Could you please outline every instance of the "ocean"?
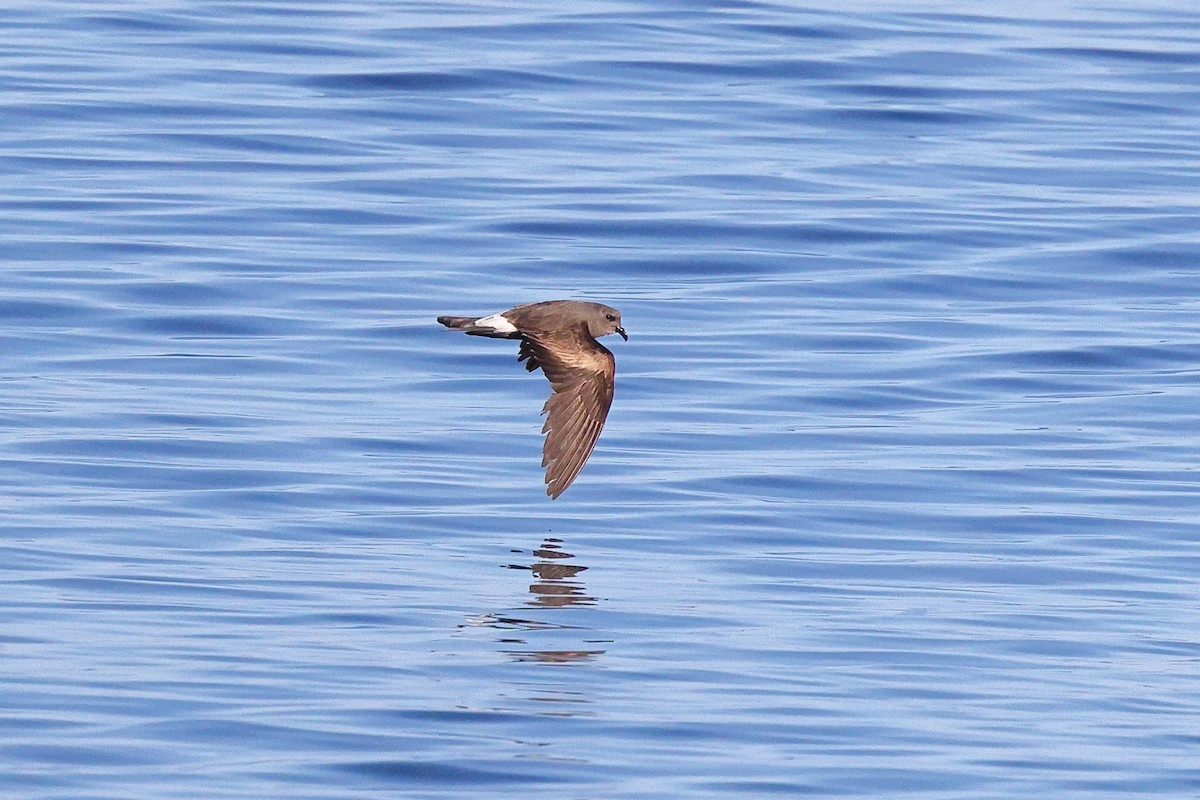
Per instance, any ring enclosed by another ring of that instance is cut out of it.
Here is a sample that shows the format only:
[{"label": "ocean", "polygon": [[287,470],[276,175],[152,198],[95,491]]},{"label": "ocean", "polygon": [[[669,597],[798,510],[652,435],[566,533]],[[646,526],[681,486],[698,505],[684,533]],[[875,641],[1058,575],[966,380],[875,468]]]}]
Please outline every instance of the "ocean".
[{"label": "ocean", "polygon": [[[566,798],[1184,798],[1200,794],[1200,19],[1190,3],[741,2],[417,3],[236,0],[17,2],[0,9],[0,608],[0,795],[21,800],[560,796]],[[436,324],[437,314],[481,315],[557,297],[601,301],[620,308],[630,341],[604,340],[617,359],[616,399],[590,463],[558,501],[544,493],[539,413],[550,386],[516,362],[517,343],[461,336]]]}]

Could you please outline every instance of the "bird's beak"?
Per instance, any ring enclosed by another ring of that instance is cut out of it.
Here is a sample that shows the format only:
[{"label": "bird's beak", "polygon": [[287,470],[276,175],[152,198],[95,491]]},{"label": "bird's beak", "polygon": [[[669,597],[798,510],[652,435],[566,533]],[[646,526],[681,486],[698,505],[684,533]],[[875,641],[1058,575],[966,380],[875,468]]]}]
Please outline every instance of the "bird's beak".
[{"label": "bird's beak", "polygon": [[628,341],[628,336],[626,332],[623,327],[618,326],[614,331],[621,336],[623,340]]}]

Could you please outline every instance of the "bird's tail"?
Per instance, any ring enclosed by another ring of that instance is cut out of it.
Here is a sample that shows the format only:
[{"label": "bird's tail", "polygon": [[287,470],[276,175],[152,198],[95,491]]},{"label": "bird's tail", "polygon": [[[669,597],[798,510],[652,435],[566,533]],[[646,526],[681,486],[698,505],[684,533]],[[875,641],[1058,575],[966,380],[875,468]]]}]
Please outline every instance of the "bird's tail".
[{"label": "bird's tail", "polygon": [[465,330],[475,322],[477,318],[448,316],[440,316],[436,318],[440,324],[453,329],[461,329]]},{"label": "bird's tail", "polygon": [[463,331],[468,334],[496,338],[520,338],[520,334],[515,326],[500,314],[494,314],[486,317],[470,317],[440,316],[436,318],[439,323],[449,328]]}]

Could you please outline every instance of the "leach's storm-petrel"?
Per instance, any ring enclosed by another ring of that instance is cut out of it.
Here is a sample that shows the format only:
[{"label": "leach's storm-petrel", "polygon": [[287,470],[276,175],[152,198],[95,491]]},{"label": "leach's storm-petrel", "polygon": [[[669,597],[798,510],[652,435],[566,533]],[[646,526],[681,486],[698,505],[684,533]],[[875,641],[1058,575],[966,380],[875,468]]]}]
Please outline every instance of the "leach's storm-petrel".
[{"label": "leach's storm-petrel", "polygon": [[615,361],[611,352],[596,340],[613,332],[628,340],[618,310],[598,303],[567,300],[557,300],[522,305],[485,317],[438,316],[437,322],[471,335],[520,340],[518,361],[524,361],[527,370],[532,372],[540,367],[551,384],[552,391],[542,410],[548,417],[541,431],[546,434],[542,463],[548,495],[556,499],[576,478],[593,449],[605,422],[614,393]]}]

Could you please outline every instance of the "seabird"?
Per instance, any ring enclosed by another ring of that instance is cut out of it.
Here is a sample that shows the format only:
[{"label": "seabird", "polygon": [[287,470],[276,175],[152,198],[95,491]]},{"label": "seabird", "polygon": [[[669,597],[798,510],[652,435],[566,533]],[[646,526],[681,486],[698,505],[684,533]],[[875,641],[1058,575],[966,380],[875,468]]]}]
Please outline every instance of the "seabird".
[{"label": "seabird", "polygon": [[541,412],[548,416],[541,432],[546,434],[541,465],[546,469],[546,493],[556,499],[576,478],[590,454],[599,436],[611,405],[614,389],[615,361],[611,352],[596,340],[601,337],[615,333],[628,340],[619,311],[604,304],[569,300],[555,300],[522,305],[484,317],[438,316],[437,321],[445,326],[471,335],[520,340],[518,360],[531,372],[541,368],[551,385],[552,391]]}]

